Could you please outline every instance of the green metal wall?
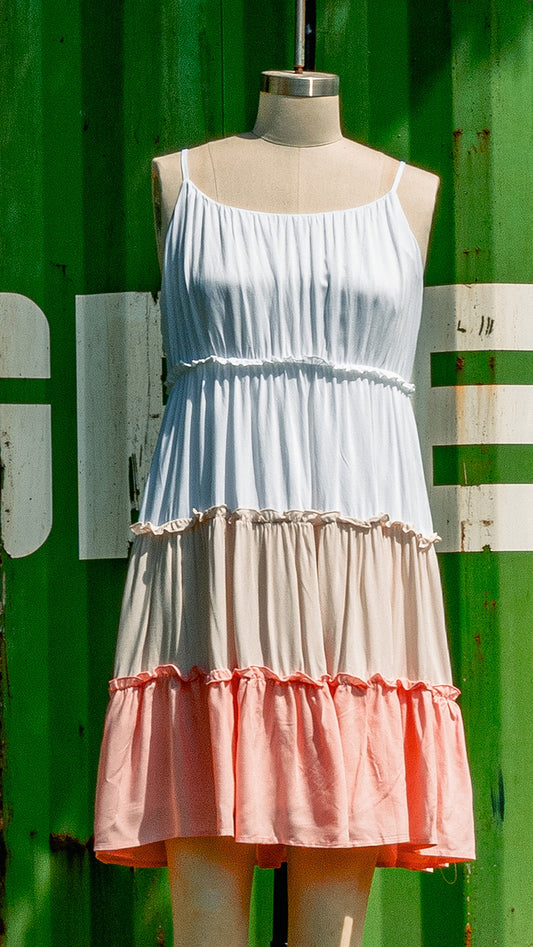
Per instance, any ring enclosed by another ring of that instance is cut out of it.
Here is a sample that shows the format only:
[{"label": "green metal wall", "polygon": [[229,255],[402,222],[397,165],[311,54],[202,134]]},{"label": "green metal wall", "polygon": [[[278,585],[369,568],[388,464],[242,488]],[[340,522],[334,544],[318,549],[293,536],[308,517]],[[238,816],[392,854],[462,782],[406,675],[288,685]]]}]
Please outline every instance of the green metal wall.
[{"label": "green metal wall", "polygon": [[[346,3],[325,1],[321,4],[317,56],[320,68],[341,73],[346,133],[438,172],[442,183],[426,279],[428,285],[463,283],[533,283],[533,5],[525,0],[454,0],[450,2]],[[533,902],[526,864],[533,840],[531,788],[533,773],[530,697],[533,662],[531,626],[532,552],[494,552],[488,547],[478,553],[452,553],[440,555],[456,679],[463,692],[462,702],[474,784],[478,853],[477,863],[428,876],[380,871],[375,881],[364,947],[405,944],[427,947],[458,947],[462,945],[530,947],[533,942]],[[531,364],[516,365],[514,383],[533,383]],[[519,448],[529,482],[533,480],[531,456],[526,445]],[[493,381],[479,364],[473,383]],[[494,480],[512,478],[510,471],[493,471]],[[504,449],[494,449],[495,466]]]},{"label": "green metal wall", "polygon": [[[51,380],[0,381],[0,402],[46,402],[52,405],[54,523],[46,544],[26,559],[3,558],[4,599],[2,624],[3,792],[5,855],[4,942],[10,947],[169,945],[172,941],[165,873],[100,866],[89,852],[94,782],[125,564],[122,560],[79,562],[77,540],[75,294],[157,290],[159,277],[152,231],[149,182],[151,155],[252,127],[261,69],[291,67],[293,3],[276,0],[267,5],[239,0],[70,0],[6,0],[0,20],[0,69],[4,116],[1,132],[2,232],[0,291],[24,294],[41,306],[51,325]],[[340,73],[345,131],[349,135],[438,172],[443,181],[427,277],[430,285],[470,282],[533,282],[531,190],[532,186],[533,4],[527,0],[319,0],[317,7],[317,68]],[[492,552],[441,555],[456,677],[461,686],[475,791],[479,857],[474,866],[423,876],[400,871],[378,871],[372,894],[364,947],[532,946],[533,906],[527,879],[527,858],[533,844],[529,797],[533,760],[528,724],[532,658],[530,631],[532,553]],[[252,944],[268,947],[272,873],[262,873],[254,898]]]}]

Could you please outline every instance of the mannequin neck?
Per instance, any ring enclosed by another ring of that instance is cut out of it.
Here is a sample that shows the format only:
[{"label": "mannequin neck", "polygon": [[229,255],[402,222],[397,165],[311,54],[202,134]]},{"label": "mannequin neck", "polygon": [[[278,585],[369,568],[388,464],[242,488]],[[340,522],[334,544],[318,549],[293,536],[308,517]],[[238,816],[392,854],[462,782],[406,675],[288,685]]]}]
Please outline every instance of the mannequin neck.
[{"label": "mannequin neck", "polygon": [[338,95],[310,97],[290,96],[261,92],[257,117],[253,131],[255,135],[273,143],[293,147],[311,147],[329,144],[342,139],[340,120]]}]

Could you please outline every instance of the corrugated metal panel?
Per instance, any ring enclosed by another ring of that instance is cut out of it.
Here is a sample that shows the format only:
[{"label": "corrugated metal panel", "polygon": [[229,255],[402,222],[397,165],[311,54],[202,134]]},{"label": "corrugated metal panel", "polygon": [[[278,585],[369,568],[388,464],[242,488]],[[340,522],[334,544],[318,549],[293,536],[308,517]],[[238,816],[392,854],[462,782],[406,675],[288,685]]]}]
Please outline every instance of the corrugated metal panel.
[{"label": "corrugated metal panel", "polygon": [[[169,944],[171,927],[164,874],[101,866],[89,855],[94,777],[124,571],[122,560],[79,561],[76,438],[75,295],[157,292],[159,278],[151,224],[149,176],[151,155],[252,126],[261,69],[292,65],[293,3],[278,0],[266,6],[234,0],[141,0],[134,4],[13,0],[0,24],[5,54],[0,61],[3,94],[1,291],[26,296],[43,310],[51,329],[51,379],[0,380],[0,401],[51,405],[54,521],[49,537],[32,556],[3,562],[6,582],[5,629],[9,686],[3,661],[2,680],[8,752],[4,776],[4,815],[9,853],[5,913],[8,947]],[[429,285],[533,282],[531,247],[533,6],[528,0],[470,0],[463,2],[408,0],[318,0],[317,68],[340,73],[346,133],[439,172],[443,182],[428,272]],[[530,944],[533,916],[523,871],[532,843],[528,801],[533,765],[529,727],[531,552],[494,551],[487,542],[484,550],[441,555],[457,680],[461,684],[475,786],[480,859],[472,868],[426,876],[381,870],[376,877],[365,939],[366,947],[396,947],[399,943],[445,947]],[[267,947],[270,874],[255,895],[253,944]],[[496,443],[491,482],[508,461]]]},{"label": "corrugated metal panel", "polygon": [[[45,388],[34,379],[0,381],[0,401],[51,404],[54,521],[49,537],[34,554],[15,560],[4,554],[6,651],[10,687],[3,662],[2,677],[8,752],[4,773],[4,814],[8,852],[5,915],[8,947],[45,947],[62,944],[125,946],[171,943],[171,924],[165,872],[135,872],[99,865],[90,854],[95,769],[111,670],[124,569],[120,559],[80,561],[78,551],[75,296],[156,292],[159,282],[150,197],[150,162],[152,155],[249,126],[257,98],[261,69],[290,62],[292,3],[279,2],[264,10],[250,4],[204,0],[122,3],[11,0],[0,24],[4,53],[0,64],[3,98],[1,203],[3,219],[0,291],[26,296],[44,311],[51,332],[51,377]],[[255,894],[254,923],[258,939],[267,928],[271,899],[270,874]]]},{"label": "corrugated metal panel", "polygon": [[[532,944],[533,912],[529,886],[523,882],[524,861],[533,841],[529,798],[533,767],[533,744],[528,729],[532,652],[529,628],[530,579],[533,563],[528,528],[529,508],[521,505],[533,479],[526,390],[503,387],[476,393],[470,388],[451,388],[431,394],[432,410],[451,410],[452,418],[433,417],[436,429],[455,428],[455,443],[474,445],[455,449],[470,472],[491,484],[476,507],[486,509],[486,524],[468,548],[479,551],[440,554],[457,680],[462,689],[475,792],[479,858],[473,866],[419,879],[380,871],[374,886],[365,939],[366,947],[404,943],[447,947]],[[442,2],[374,3],[325,0],[319,6],[319,66],[340,73],[347,133],[438,172],[443,180],[427,275],[429,285],[469,283],[531,284],[533,280],[533,125],[533,4],[526,2]],[[489,376],[481,361],[469,361],[469,385],[501,382],[502,349],[525,350],[506,384],[533,385],[528,332],[518,331],[509,345],[501,334],[513,335],[514,305],[520,287],[497,288],[500,351],[495,341]],[[479,323],[479,345],[471,341],[462,348],[488,351],[486,320],[494,307],[486,305],[484,311],[469,309],[470,324]],[[434,345],[465,361],[456,341],[446,341],[446,325],[428,326]],[[448,505],[473,489],[458,477],[448,493]],[[427,318],[445,319],[442,305],[427,307]],[[530,305],[519,313],[523,326],[530,317]],[[455,337],[453,285],[449,310]],[[488,447],[479,427],[494,433]],[[531,299],[531,285],[522,292],[523,300]],[[444,515],[447,506],[439,501],[437,513]],[[460,376],[444,384],[461,385]],[[430,365],[422,367],[429,380]]]}]

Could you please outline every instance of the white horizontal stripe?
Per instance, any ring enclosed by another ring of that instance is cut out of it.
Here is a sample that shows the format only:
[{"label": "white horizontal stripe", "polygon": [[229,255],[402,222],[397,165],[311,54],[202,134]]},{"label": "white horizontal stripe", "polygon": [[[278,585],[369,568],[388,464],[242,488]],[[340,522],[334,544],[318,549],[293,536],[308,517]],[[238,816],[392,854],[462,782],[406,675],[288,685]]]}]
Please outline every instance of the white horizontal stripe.
[{"label": "white horizontal stripe", "polygon": [[419,350],[434,351],[519,350],[533,350],[533,284],[475,283],[428,287],[425,291]]},{"label": "white horizontal stripe", "polygon": [[526,444],[533,443],[533,386],[511,385],[490,386],[476,385],[458,388],[434,388],[429,395],[429,409],[431,440],[432,444]]},{"label": "white horizontal stripe", "polygon": [[438,486],[429,490],[433,514],[442,540],[438,552],[478,552],[488,545],[492,551],[533,551],[533,484],[484,484],[475,486]]}]

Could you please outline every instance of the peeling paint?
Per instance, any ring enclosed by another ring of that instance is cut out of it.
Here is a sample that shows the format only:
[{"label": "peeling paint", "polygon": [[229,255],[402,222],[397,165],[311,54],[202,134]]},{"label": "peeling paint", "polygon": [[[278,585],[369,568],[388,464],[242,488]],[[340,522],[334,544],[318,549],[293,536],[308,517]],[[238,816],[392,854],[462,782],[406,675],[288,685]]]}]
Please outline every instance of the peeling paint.
[{"label": "peeling paint", "polygon": [[62,852],[66,852],[71,855],[83,856],[91,849],[90,840],[85,842],[68,833],[50,833],[49,838],[49,847],[51,852],[55,853]]},{"label": "peeling paint", "polygon": [[460,524],[460,551],[463,552],[465,551],[466,535],[468,523],[463,519]]},{"label": "peeling paint", "polygon": [[488,151],[490,138],[490,131],[488,128],[484,128],[476,133],[478,141],[479,151],[480,153],[484,153]]},{"label": "peeling paint", "polygon": [[140,492],[138,474],[138,466],[136,453],[132,453],[129,457],[128,469],[129,473],[129,487],[130,501],[132,510],[138,511],[140,506]]}]

